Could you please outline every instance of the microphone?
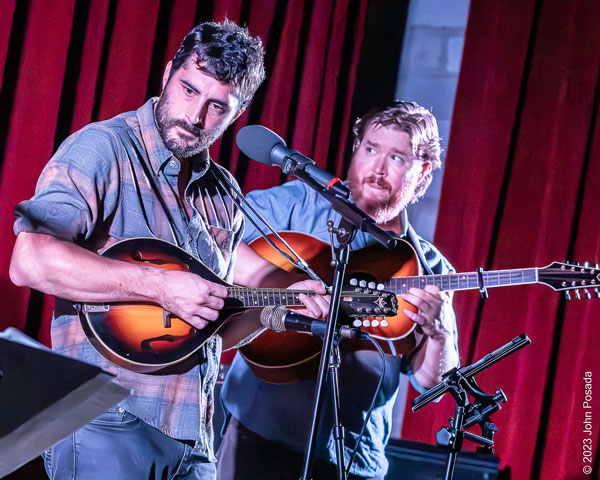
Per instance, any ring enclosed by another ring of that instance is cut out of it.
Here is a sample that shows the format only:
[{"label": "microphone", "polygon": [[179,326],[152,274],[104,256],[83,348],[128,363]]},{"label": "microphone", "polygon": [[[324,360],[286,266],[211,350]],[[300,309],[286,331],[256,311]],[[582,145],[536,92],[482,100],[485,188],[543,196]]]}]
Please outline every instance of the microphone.
[{"label": "microphone", "polygon": [[[288,331],[305,332],[322,338],[325,336],[327,322],[315,319],[298,313],[281,306],[268,306],[263,309],[260,315],[260,321],[263,326],[269,329],[277,332]],[[357,338],[366,339],[368,335],[359,329],[341,325],[339,333],[342,338]]]},{"label": "microphone", "polygon": [[249,125],[242,128],[237,134],[236,143],[242,152],[254,160],[267,165],[280,167],[286,173],[292,174],[303,181],[308,177],[327,190],[346,199],[350,197],[350,191],[339,178],[315,165],[315,161],[294,150],[288,148],[284,140],[272,131],[260,125]]}]

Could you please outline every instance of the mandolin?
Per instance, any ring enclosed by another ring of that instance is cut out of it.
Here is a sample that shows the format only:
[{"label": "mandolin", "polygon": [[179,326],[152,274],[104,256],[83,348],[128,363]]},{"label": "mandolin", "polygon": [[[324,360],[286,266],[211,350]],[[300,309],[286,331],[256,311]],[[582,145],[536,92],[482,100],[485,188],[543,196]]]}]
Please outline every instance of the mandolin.
[{"label": "mandolin", "polygon": [[[184,250],[168,242],[154,238],[133,238],[116,243],[103,252],[101,256],[126,262],[145,264],[165,269],[191,272],[207,280],[224,285],[228,288],[228,295],[218,320],[211,322],[200,331],[156,304],[143,302],[88,303],[81,306],[79,316],[84,331],[89,341],[99,353],[116,365],[140,373],[168,374],[185,371],[198,362],[198,354],[203,344],[220,329],[228,317],[244,309],[278,305],[291,306],[303,306],[299,298],[299,294],[315,295],[314,291],[270,288],[246,288],[227,284],[197,259]],[[342,292],[340,311],[347,318],[363,317],[367,311],[384,318],[387,314],[397,315],[398,309],[395,295],[384,291],[365,288]]]},{"label": "mandolin", "polygon": [[[427,285],[436,285],[443,291],[465,290],[538,283],[543,284],[557,291],[565,291],[568,299],[569,290],[575,290],[576,298],[580,297],[579,289],[593,288],[597,297],[600,284],[600,271],[598,267],[581,266],[555,262],[543,268],[533,268],[432,275],[424,275],[413,247],[406,240],[399,239],[398,247],[391,251],[378,244],[351,252],[346,272],[346,276],[352,284],[365,285],[382,282],[384,290],[399,295],[407,292],[412,287],[423,288]],[[321,339],[291,332],[277,332],[266,331],[251,343],[239,349],[249,366],[258,377],[270,383],[287,383],[315,377],[322,344]],[[408,354],[414,349],[419,339],[413,322],[401,312],[404,307],[416,312],[415,307],[398,297],[399,315],[387,316],[383,322],[376,318],[355,319],[355,325],[376,339],[385,352],[391,354]],[[281,236],[308,262],[316,273],[327,282],[331,282],[330,245],[312,236],[297,232],[280,232]],[[294,268],[261,237],[250,243],[251,248],[268,260],[289,271]],[[354,341],[354,348],[368,348],[367,342]],[[591,295],[586,289],[586,297],[590,299]],[[271,240],[281,245],[272,235]]]}]

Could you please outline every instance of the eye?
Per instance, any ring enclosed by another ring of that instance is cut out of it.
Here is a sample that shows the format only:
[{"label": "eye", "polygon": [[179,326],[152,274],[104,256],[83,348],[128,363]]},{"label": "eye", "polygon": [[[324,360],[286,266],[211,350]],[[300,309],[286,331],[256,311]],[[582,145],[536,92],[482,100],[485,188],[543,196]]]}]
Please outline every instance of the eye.
[{"label": "eye", "polygon": [[366,153],[370,155],[376,154],[376,152],[375,148],[368,146],[366,146],[365,149]]},{"label": "eye", "polygon": [[212,103],[210,107],[218,113],[224,113],[225,111],[225,109],[223,105],[216,103]]},{"label": "eye", "polygon": [[402,164],[406,163],[406,159],[403,157],[399,155],[392,155],[392,157],[391,157],[394,162]]},{"label": "eye", "polygon": [[183,89],[186,95],[190,96],[194,96],[195,95],[195,91],[189,87],[185,85],[183,85]]}]

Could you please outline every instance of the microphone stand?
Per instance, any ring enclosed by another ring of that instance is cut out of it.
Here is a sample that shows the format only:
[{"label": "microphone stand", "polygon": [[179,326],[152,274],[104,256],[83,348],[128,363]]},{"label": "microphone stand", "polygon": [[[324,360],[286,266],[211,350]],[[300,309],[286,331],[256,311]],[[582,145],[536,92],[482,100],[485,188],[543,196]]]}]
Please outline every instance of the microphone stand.
[{"label": "microphone stand", "polygon": [[328,368],[330,373],[334,413],[334,422],[333,431],[335,442],[338,479],[343,480],[347,479],[344,464],[344,430],[340,420],[340,402],[338,380],[338,368],[340,364],[340,359],[338,341],[336,329],[337,317],[343,284],[343,279],[349,256],[350,245],[356,233],[356,229],[342,219],[338,227],[332,230],[338,237],[339,247],[335,249],[334,272],[330,308],[326,326],[326,331],[323,343],[317,379],[311,428],[304,454],[302,472],[299,480],[310,480],[313,459],[315,448],[315,443],[322,403],[322,392],[326,382],[326,373]]},{"label": "microphone stand", "polygon": [[[331,375],[331,383],[334,412],[334,424],[333,431],[335,442],[338,480],[343,480],[347,478],[344,463],[344,430],[340,420],[340,404],[337,369],[340,363],[339,351],[336,336],[337,318],[342,290],[345,271],[348,261],[351,243],[355,236],[358,229],[364,230],[389,249],[395,248],[397,241],[390,233],[383,230],[376,225],[374,220],[352,203],[321,186],[303,171],[299,170],[294,175],[328,200],[342,217],[337,228],[330,227],[338,239],[339,247],[334,249],[335,254],[333,259],[334,269],[330,308],[328,316],[318,372],[310,434],[306,444],[300,480],[310,480],[311,471],[315,448],[315,442],[321,409],[322,393],[326,380],[327,367]],[[333,348],[335,338],[335,350]]]},{"label": "microphone stand", "polygon": [[[488,419],[492,414],[501,409],[500,403],[506,403],[507,399],[501,389],[497,389],[495,395],[487,394],[480,389],[473,376],[507,356],[528,345],[531,341],[526,334],[523,334],[471,365],[459,369],[454,368],[444,374],[442,382],[415,399],[411,402],[412,410],[416,412],[425,405],[449,392],[455,400],[457,404],[454,417],[449,419],[449,427],[442,427],[436,434],[436,444],[448,447],[449,451],[446,467],[445,480],[452,480],[457,456],[462,448],[463,440],[467,439],[479,445],[478,450],[489,454],[493,453],[494,435],[499,429]],[[478,423],[482,430],[482,435],[476,435],[465,430]],[[474,402],[469,403],[467,393],[474,397]]]}]

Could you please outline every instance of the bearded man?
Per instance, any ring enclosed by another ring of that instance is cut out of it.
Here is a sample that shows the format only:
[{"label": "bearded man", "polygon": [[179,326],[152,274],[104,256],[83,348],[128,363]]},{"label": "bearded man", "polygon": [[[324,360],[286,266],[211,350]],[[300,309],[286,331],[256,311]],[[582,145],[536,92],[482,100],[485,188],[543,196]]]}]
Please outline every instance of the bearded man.
[{"label": "bearded man", "polygon": [[[424,194],[432,179],[432,171],[441,167],[439,134],[435,117],[428,110],[413,102],[396,102],[391,105],[371,110],[354,124],[353,155],[347,181],[354,203],[375,219],[381,228],[390,231],[412,243],[429,273],[443,274],[451,271],[451,265],[432,244],[419,237],[409,225],[405,209]],[[303,454],[309,432],[316,381],[310,380],[281,385],[266,383],[254,374],[242,356],[237,353],[222,389],[222,401],[231,418],[217,455],[218,480],[247,479],[297,479],[301,470]],[[387,356],[386,375],[350,471],[349,479],[383,479],[389,469],[384,450],[391,434],[393,405],[398,393],[400,374],[406,374],[419,393],[436,385],[446,371],[459,364],[455,318],[450,297],[431,284],[423,289],[412,288],[402,298],[418,308],[416,312],[404,308],[403,313],[416,323],[424,334],[424,340],[410,356]],[[328,220],[338,224],[340,217],[326,200],[298,180],[280,186],[250,193],[247,198],[277,231],[292,230],[310,234],[329,243]],[[382,367],[379,355],[373,351],[346,351],[341,341],[342,360],[339,376],[342,423],[345,428],[346,462],[355,445]],[[313,479],[336,479],[336,460],[330,404],[325,404],[316,441],[316,460],[313,470]],[[367,233],[358,232],[351,246],[354,251],[376,242]],[[248,243],[258,236],[258,232],[249,226],[243,240]]]}]

